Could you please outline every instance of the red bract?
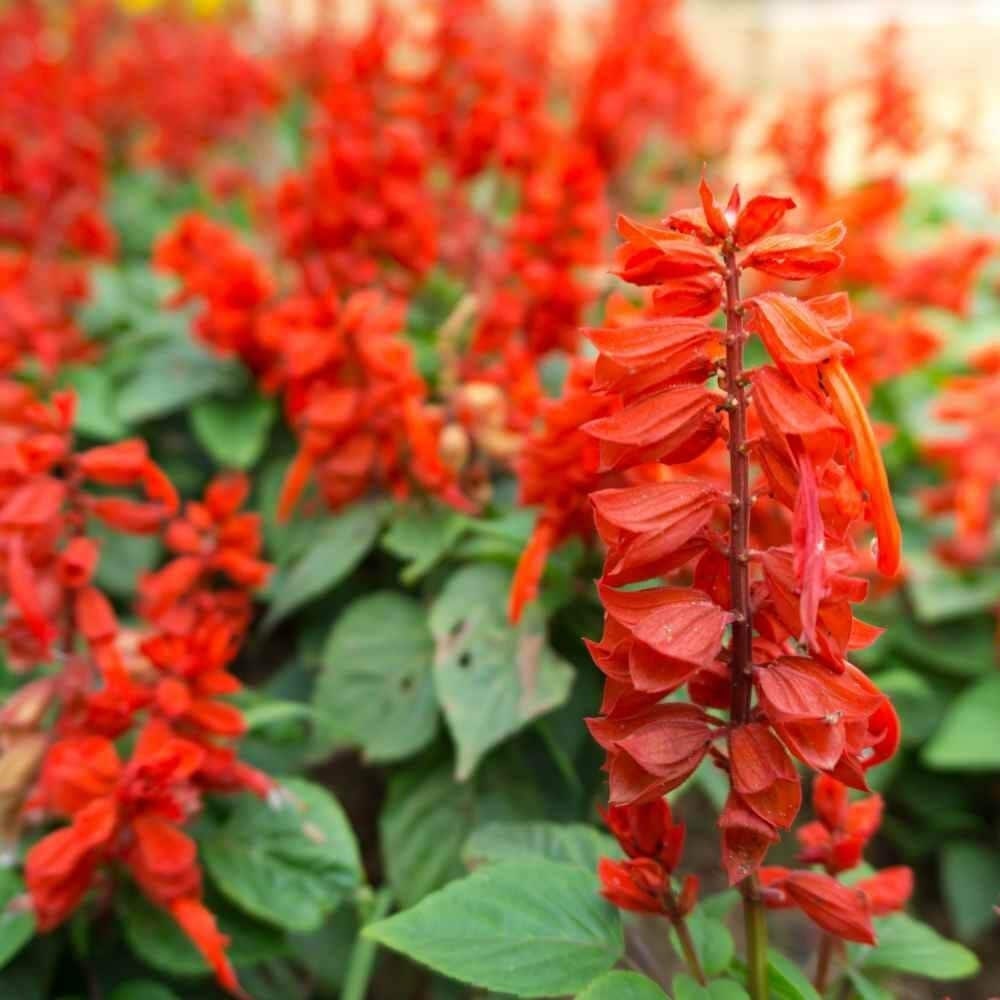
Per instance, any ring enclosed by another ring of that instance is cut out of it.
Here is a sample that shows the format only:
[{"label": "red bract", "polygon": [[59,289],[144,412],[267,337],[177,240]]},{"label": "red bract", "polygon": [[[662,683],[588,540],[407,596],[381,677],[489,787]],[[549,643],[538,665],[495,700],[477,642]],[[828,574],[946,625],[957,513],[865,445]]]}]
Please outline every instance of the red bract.
[{"label": "red bract", "polygon": [[[618,227],[627,242],[617,255],[618,274],[633,284],[658,286],[652,300],[663,319],[587,333],[599,350],[593,391],[621,408],[584,426],[600,445],[600,469],[627,477],[642,469],[645,481],[592,493],[596,525],[608,548],[599,595],[606,611],[604,635],[589,650],[607,678],[602,716],[587,723],[606,754],[612,804],[641,809],[684,781],[707,755],[728,774],[732,790],[720,820],[724,865],[732,882],[742,883],[749,913],[757,912],[753,876],[783,828],[790,828],[801,806],[800,778],[793,759],[863,788],[865,770],[894,752],[899,723],[886,699],[846,657],[878,633],[853,619],[850,603],[863,599],[867,584],[849,573],[859,564],[853,541],[866,515],[876,531],[880,569],[892,575],[899,562],[899,531],[880,454],[857,390],[845,368],[852,346],[841,336],[851,320],[846,295],[827,295],[803,301],[772,290],[741,299],[740,272],[750,268],[784,280],[816,278],[839,266],[843,226],[835,223],[808,235],[772,234],[793,206],[789,198],[757,197],[743,207],[737,190],[723,208],[703,181],[698,208],[672,213],[659,227],[625,221]],[[850,940],[872,941],[867,897],[824,876],[793,872],[774,885],[772,896],[800,907],[829,932]],[[627,908],[652,909],[657,886],[644,865],[602,869],[607,897]],[[721,291],[727,326],[722,332],[701,319],[712,296],[690,294],[693,278]],[[773,362],[750,373],[743,370],[743,347],[749,333],[759,334]],[[691,564],[696,587],[671,585],[671,575]],[[724,441],[730,462],[725,473],[701,456],[716,456]],[[751,978],[764,996],[760,957],[751,953]],[[696,705],[660,700],[685,686]],[[720,392],[703,383],[718,371]],[[754,497],[768,494],[767,503],[752,511]],[[761,478],[751,493],[752,460]],[[685,463],[684,478],[665,466]],[[711,713],[728,707],[728,720]],[[670,314],[673,295],[683,303]]]}]

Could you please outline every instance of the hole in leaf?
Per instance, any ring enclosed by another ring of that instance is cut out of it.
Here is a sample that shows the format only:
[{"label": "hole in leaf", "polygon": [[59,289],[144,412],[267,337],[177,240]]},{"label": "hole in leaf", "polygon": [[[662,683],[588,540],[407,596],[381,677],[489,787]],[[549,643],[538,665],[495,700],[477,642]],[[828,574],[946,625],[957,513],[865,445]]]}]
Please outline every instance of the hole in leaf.
[{"label": "hole in leaf", "polygon": [[473,659],[472,655],[467,649],[458,656],[458,664],[460,668],[467,669],[472,665]]},{"label": "hole in leaf", "polygon": [[410,692],[413,688],[414,684],[413,677],[406,676],[401,679],[400,686],[401,690],[405,693]]}]

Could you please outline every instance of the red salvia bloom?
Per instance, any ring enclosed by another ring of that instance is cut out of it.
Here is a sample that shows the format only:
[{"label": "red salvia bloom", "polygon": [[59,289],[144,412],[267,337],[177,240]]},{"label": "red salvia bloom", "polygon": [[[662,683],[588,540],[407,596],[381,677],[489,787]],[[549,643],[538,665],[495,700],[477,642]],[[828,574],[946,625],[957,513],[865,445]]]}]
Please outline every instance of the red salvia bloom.
[{"label": "red salvia bloom", "polygon": [[[788,198],[760,196],[743,205],[736,190],[724,208],[702,181],[699,208],[675,212],[656,227],[622,219],[615,271],[628,283],[653,287],[654,320],[585,332],[598,349],[593,390],[619,407],[584,426],[599,446],[597,471],[624,477],[621,486],[592,492],[595,522],[608,551],[599,594],[606,611],[604,635],[589,645],[595,663],[607,677],[601,716],[587,721],[593,736],[606,752],[612,808],[645,809],[688,778],[707,756],[728,773],[732,792],[720,820],[724,865],[733,883],[751,877],[801,808],[800,778],[793,759],[857,787],[865,787],[864,772],[896,750],[899,723],[885,696],[846,657],[879,634],[853,618],[851,603],[863,598],[867,584],[850,574],[859,564],[853,540],[865,519],[875,527],[879,569],[893,575],[899,564],[900,534],[876,438],[847,369],[853,349],[842,335],[851,320],[846,295],[828,295],[802,300],[774,290],[739,299],[739,274],[751,269],[784,281],[817,279],[839,267],[844,229],[838,222],[806,235],[773,232],[794,205]],[[872,941],[868,898],[825,875],[793,872],[772,885],[773,899],[799,906],[828,931],[851,940]],[[658,880],[647,850],[637,859],[631,829],[614,811],[610,821],[633,860],[601,868],[606,895],[620,906],[657,912]],[[749,373],[741,371],[743,339],[759,335],[773,362]],[[731,481],[718,474],[721,443],[728,444]],[[708,320],[721,303],[728,327],[721,333]],[[661,699],[686,687],[694,704]],[[682,570],[693,586],[672,585],[670,576]],[[720,391],[704,384],[718,370]],[[750,491],[751,461],[760,480]],[[713,713],[730,708],[728,721]]]}]

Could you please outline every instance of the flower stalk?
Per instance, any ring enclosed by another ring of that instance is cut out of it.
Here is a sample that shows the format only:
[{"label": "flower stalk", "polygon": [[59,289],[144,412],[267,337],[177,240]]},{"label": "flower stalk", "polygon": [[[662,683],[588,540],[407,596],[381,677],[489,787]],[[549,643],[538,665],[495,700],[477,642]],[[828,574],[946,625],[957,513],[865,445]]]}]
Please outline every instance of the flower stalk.
[{"label": "flower stalk", "polygon": [[[728,443],[731,485],[729,565],[734,619],[731,627],[730,666],[732,680],[730,718],[735,727],[750,721],[752,692],[752,638],[749,559],[749,524],[752,504],[749,483],[749,459],[747,443],[747,394],[743,368],[744,345],[746,340],[740,303],[739,270],[732,241],[728,240],[723,251],[726,326],[725,385],[729,430]],[[748,967],[748,987],[753,1000],[767,1000],[767,925],[756,879],[750,874],[739,885],[743,903]]]}]

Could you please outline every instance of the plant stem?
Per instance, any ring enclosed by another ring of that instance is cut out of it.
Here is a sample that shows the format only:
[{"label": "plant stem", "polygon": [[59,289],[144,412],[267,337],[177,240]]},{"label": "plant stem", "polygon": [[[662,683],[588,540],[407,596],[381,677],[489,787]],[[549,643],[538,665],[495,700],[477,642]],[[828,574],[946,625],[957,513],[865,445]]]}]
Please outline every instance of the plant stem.
[{"label": "plant stem", "polygon": [[707,986],[708,982],[697,953],[686,920],[683,916],[678,915],[677,917],[671,917],[671,922],[677,936],[688,970],[701,986]]},{"label": "plant stem", "polygon": [[818,993],[823,994],[828,987],[832,961],[838,940],[829,934],[824,934],[821,940],[817,957],[817,963],[814,981],[814,985]]},{"label": "plant stem", "polygon": [[[745,336],[740,301],[739,274],[733,247],[728,243],[722,253],[726,269],[725,280],[726,349],[725,366],[726,409],[728,414],[731,492],[730,537],[730,574],[732,610],[735,616],[732,626],[730,648],[730,665],[732,680],[730,719],[735,726],[750,720],[752,692],[752,637],[748,543],[751,502],[749,484],[749,458],[747,444],[747,397],[743,366]],[[767,971],[767,927],[755,876],[749,876],[740,884],[745,922],[748,969],[748,987],[752,1000],[768,1000]]]}]

